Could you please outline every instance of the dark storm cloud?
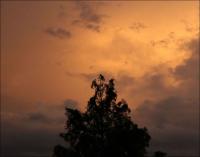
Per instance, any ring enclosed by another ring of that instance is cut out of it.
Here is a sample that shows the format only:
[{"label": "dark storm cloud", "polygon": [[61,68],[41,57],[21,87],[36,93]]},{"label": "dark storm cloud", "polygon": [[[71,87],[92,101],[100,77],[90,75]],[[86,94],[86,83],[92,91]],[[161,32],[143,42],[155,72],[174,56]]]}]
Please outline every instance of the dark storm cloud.
[{"label": "dark storm cloud", "polygon": [[34,113],[30,113],[25,117],[22,119],[25,120],[25,122],[27,122],[37,125],[41,124],[45,125],[49,124],[54,125],[59,125],[64,123],[64,118],[63,113],[64,115],[64,110],[62,111],[60,111],[61,116],[56,115],[52,115],[52,116],[47,113],[42,113],[44,112],[38,113],[40,112]]},{"label": "dark storm cloud", "polygon": [[[140,97],[140,102],[141,104],[141,100],[148,99],[152,100],[153,99],[159,99],[168,96],[173,95],[176,93],[175,88],[174,86],[166,84],[166,79],[171,71],[167,69],[164,70],[168,71],[166,73],[161,70],[159,72],[158,68],[159,70],[158,66],[157,68],[154,69],[154,68],[149,72],[139,78],[136,79],[136,77],[129,85],[129,89],[127,93],[131,98],[134,94],[136,96],[136,95]],[[160,69],[161,69],[162,65],[159,65]],[[137,97],[134,97],[135,98],[137,99]]]},{"label": "dark storm cloud", "polygon": [[65,107],[74,109],[78,107],[78,102],[72,99],[67,99],[64,101],[64,105]]},{"label": "dark storm cloud", "polygon": [[[65,107],[74,109],[77,108],[78,108],[78,102],[75,100],[71,99],[68,99],[64,100],[63,104],[58,104],[52,105],[48,108],[38,108],[34,110],[36,111],[26,114],[23,119],[32,123],[36,123],[41,124],[39,123],[46,124],[63,124],[64,120]],[[47,104],[43,104],[43,106],[50,106]],[[52,109],[49,109],[50,108]]]},{"label": "dark storm cloud", "polygon": [[79,18],[73,21],[72,20],[72,24],[80,26],[93,31],[100,32],[104,17],[106,17],[106,16],[97,12],[97,4],[95,4],[87,2],[78,1],[77,3],[76,1],[76,6],[78,7],[79,11]]},{"label": "dark storm cloud", "polygon": [[129,74],[118,73],[116,83],[117,87],[121,90],[127,90],[125,89],[129,88],[133,86],[135,82],[135,78],[131,76],[127,75]]},{"label": "dark storm cloud", "polygon": [[[13,121],[17,124],[20,122],[25,125],[27,124],[32,125],[33,125],[36,127],[41,124],[42,124],[45,126],[49,124],[58,125],[63,124],[65,116],[64,115],[65,110],[64,112],[65,107],[63,106],[66,104],[59,105],[61,104],[55,104],[51,105],[47,104],[39,104],[42,106],[32,103],[33,108],[32,108],[28,110],[27,108],[26,113],[22,108],[21,112],[17,110],[9,110],[9,107],[7,110],[3,110],[1,111],[2,117],[2,121],[8,122]],[[17,104],[21,104],[21,102],[19,101],[15,103]]]},{"label": "dark storm cloud", "polygon": [[[59,137],[59,133],[64,131],[64,127],[66,119],[65,112],[65,106],[74,108],[78,108],[78,103],[72,99],[67,99],[62,103],[58,104],[54,104],[38,103],[34,105],[33,111],[28,111],[21,113],[17,110],[3,110],[1,114],[1,125],[2,147],[1,152],[3,156],[7,157],[22,157],[33,156],[37,157],[46,156],[51,156],[53,151],[53,147],[57,144],[61,143],[64,141]],[[15,104],[21,104],[21,103],[18,99],[17,103],[15,99]]]},{"label": "dark storm cloud", "polygon": [[200,46],[199,41],[199,34],[198,37],[195,38],[190,40],[188,43],[185,44],[188,46],[186,46],[194,55],[198,55],[199,51],[199,47],[200,49],[199,44]]},{"label": "dark storm cloud", "polygon": [[[158,99],[152,100],[152,97],[147,95],[146,99],[135,111],[134,115],[136,120],[141,124],[145,125],[149,130],[152,136],[152,148],[156,149],[161,148],[165,151],[170,155],[193,156],[198,156],[199,142],[199,65],[199,38],[195,37],[189,40],[185,40],[180,46],[180,49],[185,51],[191,56],[182,63],[183,64],[177,66],[174,70],[168,70],[168,75],[174,78],[178,81],[181,81],[179,85],[175,87],[166,86],[164,80],[166,76],[161,73],[161,71],[156,71],[153,75],[147,74],[142,78],[142,82],[146,82],[144,86],[139,86],[143,91],[148,90],[154,93],[153,96]],[[162,97],[158,96],[161,95]]]},{"label": "dark storm cloud", "polygon": [[6,124],[2,123],[2,128],[3,126],[1,137],[1,155],[5,157],[27,157],[32,156],[36,157],[47,156],[51,156],[53,151],[53,147],[58,143],[62,143],[62,139],[58,136],[60,132],[63,129],[60,127],[56,127],[59,129],[53,131],[42,127],[40,128],[30,128],[26,126],[23,126],[20,124],[17,125],[12,122],[7,122]]},{"label": "dark storm cloud", "polygon": [[[198,107],[198,102],[185,98],[177,96],[172,96],[159,101],[150,101],[146,100],[144,103],[139,106],[135,112],[135,117],[139,122],[141,124],[147,127],[152,137],[152,148],[155,147],[156,149],[161,148],[165,151],[170,155],[197,155],[198,149],[198,134],[199,130]],[[188,153],[181,154],[181,150],[183,153],[186,149]]]},{"label": "dark storm cloud", "polygon": [[172,126],[169,125],[169,126],[163,129],[150,129],[150,127],[149,126],[149,130],[152,136],[151,147],[153,151],[160,150],[166,152],[167,152],[169,157],[199,157],[198,153],[199,151],[199,131],[188,128],[183,128]]},{"label": "dark storm cloud", "polygon": [[30,113],[30,115],[28,117],[29,120],[33,122],[50,122],[50,119],[48,117],[41,113]]},{"label": "dark storm cloud", "polygon": [[70,38],[72,36],[71,32],[67,30],[64,28],[59,28],[61,27],[55,28],[50,27],[46,29],[45,32],[46,33],[53,37],[60,38],[58,39],[63,39]]},{"label": "dark storm cloud", "polygon": [[154,74],[150,73],[146,74],[143,78],[144,82],[146,82],[146,87],[144,87],[150,89],[155,90],[166,90],[166,87],[164,83],[165,75],[161,73],[157,72],[158,73],[152,73]]},{"label": "dark storm cloud", "polygon": [[188,79],[198,79],[199,77],[199,39],[197,38],[195,38],[187,42],[184,42],[181,46],[182,49],[184,49],[189,52],[191,56],[187,59],[186,59],[184,64],[177,66],[174,72],[174,75],[179,79],[183,79],[181,80]]},{"label": "dark storm cloud", "polygon": [[7,112],[9,111],[14,112],[19,110],[19,107],[21,112],[22,112],[27,110],[28,106],[27,104],[30,104],[30,102],[27,102],[17,97],[12,96],[5,93],[6,94],[2,93],[1,94],[1,112]]},{"label": "dark storm cloud", "polygon": [[159,101],[153,101],[147,100],[137,108],[137,110],[135,111],[139,113],[141,117],[147,117],[149,118],[144,120],[146,121],[150,121],[147,123],[151,124],[151,126],[159,128],[163,128],[163,129],[169,125],[173,125],[177,127],[187,128],[194,129],[198,129],[198,102],[194,100],[189,99],[180,97],[181,96],[172,96],[163,99]]},{"label": "dark storm cloud", "polygon": [[134,22],[129,28],[139,33],[140,32],[146,28],[148,27],[143,23],[141,22]]}]

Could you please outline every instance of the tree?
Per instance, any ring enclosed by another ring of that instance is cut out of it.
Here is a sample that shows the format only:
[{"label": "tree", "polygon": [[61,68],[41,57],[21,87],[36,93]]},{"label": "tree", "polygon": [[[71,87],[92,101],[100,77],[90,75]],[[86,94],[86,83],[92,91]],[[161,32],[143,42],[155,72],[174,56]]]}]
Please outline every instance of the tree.
[{"label": "tree", "polygon": [[54,151],[54,157],[112,157],[110,156],[119,157],[144,157],[146,154],[146,148],[149,146],[150,136],[148,133],[146,128],[139,128],[137,124],[132,121],[130,115],[131,111],[128,106],[128,105],[124,99],[116,103],[117,95],[115,88],[114,79],[110,79],[107,83],[105,80],[104,76],[100,74],[98,78],[93,81],[91,87],[95,90],[94,94],[90,99],[87,106],[87,110],[83,113],[76,109],[66,108],[67,121],[66,124],[66,132],[59,135],[70,145],[66,148],[59,145],[55,146]]},{"label": "tree", "polygon": [[155,151],[157,152],[154,152],[154,157],[166,157],[167,154],[163,152],[159,151]]}]

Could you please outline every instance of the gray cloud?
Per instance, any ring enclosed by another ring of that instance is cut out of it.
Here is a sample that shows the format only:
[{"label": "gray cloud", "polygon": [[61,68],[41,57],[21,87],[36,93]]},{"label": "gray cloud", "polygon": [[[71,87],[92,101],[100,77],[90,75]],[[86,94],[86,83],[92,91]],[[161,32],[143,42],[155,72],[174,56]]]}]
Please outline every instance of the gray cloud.
[{"label": "gray cloud", "polygon": [[161,150],[167,152],[169,157],[180,157],[178,156],[185,157],[199,157],[199,143],[198,139],[199,135],[199,131],[197,130],[195,131],[189,128],[183,128],[171,126],[169,126],[163,129],[151,129],[149,130],[152,136],[153,136],[150,146],[151,144],[151,148],[153,151],[157,150]]},{"label": "gray cloud", "polygon": [[42,122],[43,123],[50,122],[50,119],[48,117],[41,113],[30,113],[28,116],[28,120],[32,121],[33,122]]},{"label": "gray cloud", "polygon": [[145,88],[152,90],[165,90],[166,92],[166,86],[164,84],[165,75],[161,73],[157,72],[158,73],[149,73],[144,76],[143,75],[143,79],[146,83],[146,87]]},{"label": "gray cloud", "polygon": [[101,23],[103,15],[96,13],[94,10],[89,4],[85,3],[81,3],[81,5],[79,2],[80,6],[79,4],[80,10],[80,18],[85,21],[95,23]]},{"label": "gray cloud", "polygon": [[140,32],[148,27],[143,23],[141,22],[134,22],[129,28],[139,33]]},{"label": "gray cloud", "polygon": [[191,40],[183,43],[180,48],[183,49],[184,49],[189,52],[191,56],[187,59],[186,59],[184,64],[177,66],[175,70],[174,71],[174,75],[179,79],[185,80],[186,79],[198,79],[199,77],[199,38],[195,38]]},{"label": "gray cloud", "polygon": [[77,110],[78,106],[78,102],[72,99],[66,99],[64,102],[64,106],[68,108],[75,109],[76,108]]},{"label": "gray cloud", "polygon": [[197,155],[198,151],[198,134],[199,124],[198,113],[199,115],[198,108],[198,103],[183,97],[173,96],[175,97],[168,97],[162,100],[158,101],[149,101],[147,100],[142,104],[135,110],[135,116],[134,114],[135,119],[139,121],[139,124],[145,125],[149,130],[149,131],[152,136],[152,149],[159,149],[161,148],[169,154],[169,156],[178,155],[183,155],[187,156],[192,155]]},{"label": "gray cloud", "polygon": [[[66,99],[63,103],[57,104],[53,104],[39,103],[34,105],[34,110],[30,111],[26,110],[21,113],[17,110],[4,110],[1,114],[1,138],[2,136],[1,143],[1,152],[2,156],[9,157],[13,156],[14,157],[23,157],[32,156],[36,157],[43,156],[51,156],[53,151],[53,147],[59,143],[64,144],[62,139],[59,137],[59,133],[63,132],[66,119],[65,112],[65,106],[72,107],[72,108],[76,107],[77,109],[78,104],[75,100],[71,99]],[[15,102],[16,103],[21,104],[21,101]]]},{"label": "gray cloud", "polygon": [[168,37],[158,40],[151,40],[150,44],[154,47],[159,47],[157,46],[161,47],[168,48],[170,44],[179,42],[177,40],[174,32],[170,32],[167,36]]},{"label": "gray cloud", "polygon": [[[194,38],[185,41],[180,45],[180,49],[187,51],[191,55],[183,64],[179,65],[173,70],[168,69],[167,74],[174,78],[178,81],[181,81],[179,85],[175,87],[166,86],[164,80],[166,75],[162,74],[162,71],[156,71],[152,74],[147,74],[140,79],[144,80],[141,82],[146,82],[143,87],[138,84],[138,89],[141,89],[143,91],[151,91],[153,95],[146,95],[146,100],[138,106],[134,113],[133,117],[141,124],[146,126],[149,130],[152,136],[152,149],[156,150],[161,148],[169,154],[169,156],[198,156],[199,151],[199,65],[199,38],[194,37]],[[134,93],[138,90],[133,89]],[[152,96],[156,98],[152,100]],[[144,94],[144,92],[140,92]]]},{"label": "gray cloud", "polygon": [[186,31],[190,33],[196,32],[200,29],[194,27],[187,21],[183,19],[179,21],[184,24],[185,28]]},{"label": "gray cloud", "polygon": [[63,39],[70,38],[72,36],[71,32],[67,30],[64,28],[59,28],[61,27],[55,28],[50,27],[46,29],[45,32],[46,33],[53,37],[60,38],[58,39]]},{"label": "gray cloud", "polygon": [[147,100],[137,108],[136,112],[140,113],[140,118],[144,117],[144,121],[150,121],[147,123],[152,125],[151,126],[163,129],[169,125],[173,125],[177,127],[181,127],[185,128],[188,127],[192,129],[198,129],[198,110],[197,112],[198,105],[197,101],[186,98],[183,98],[179,96],[173,96],[165,98],[159,101],[153,101]]},{"label": "gray cloud", "polygon": [[[36,124],[41,124],[45,125],[46,124],[50,124],[57,125],[64,124],[65,118],[64,114],[65,112],[65,107],[71,108],[74,109],[79,107],[77,101],[72,99],[67,99],[61,104],[51,104],[53,105],[43,104],[43,106],[44,107],[40,107],[42,104],[39,104],[39,107],[37,107],[34,112],[31,112],[21,117],[25,120],[25,121]],[[47,107],[48,106],[50,107]],[[49,109],[50,108],[52,109]]]},{"label": "gray cloud", "polygon": [[78,1],[77,3],[76,1],[76,6],[78,7],[79,11],[79,18],[73,21],[72,22],[73,25],[77,25],[81,27],[83,27],[96,32],[100,32],[101,30],[101,26],[103,22],[104,17],[106,17],[105,15],[101,14],[96,11],[97,7],[97,4],[92,3],[91,5],[89,2],[83,2]]},{"label": "gray cloud", "polygon": [[100,32],[100,25],[96,24],[88,24],[87,23],[86,28],[93,30],[97,32]]},{"label": "gray cloud", "polygon": [[67,17],[68,13],[65,11],[69,9],[65,8],[65,6],[63,5],[59,5],[59,9],[58,7],[59,10],[58,17],[63,18]]},{"label": "gray cloud", "polygon": [[88,81],[92,81],[93,79],[97,77],[98,73],[77,73],[66,71],[68,72],[65,72],[67,76],[72,77],[74,77],[81,78],[79,77],[83,78]]},{"label": "gray cloud", "polygon": [[57,130],[51,130],[43,128],[44,127],[38,128],[30,128],[26,126],[22,126],[21,124],[16,125],[14,122],[7,122],[6,124],[2,123],[3,130],[2,128],[1,133],[1,155],[5,157],[25,157],[29,156],[33,157],[50,156],[52,155],[53,149],[54,146],[59,143],[63,143],[62,139],[58,136],[60,132],[62,129],[61,127],[57,127]]},{"label": "gray cloud", "polygon": [[153,47],[155,46],[168,47],[169,41],[168,39],[161,39],[163,40],[153,41],[152,39],[151,44]]},{"label": "gray cloud", "polygon": [[123,91],[127,89],[128,88],[132,88],[132,86],[133,86],[135,82],[135,78],[131,76],[127,75],[129,74],[123,73],[118,73],[116,81],[116,84],[120,91]]}]

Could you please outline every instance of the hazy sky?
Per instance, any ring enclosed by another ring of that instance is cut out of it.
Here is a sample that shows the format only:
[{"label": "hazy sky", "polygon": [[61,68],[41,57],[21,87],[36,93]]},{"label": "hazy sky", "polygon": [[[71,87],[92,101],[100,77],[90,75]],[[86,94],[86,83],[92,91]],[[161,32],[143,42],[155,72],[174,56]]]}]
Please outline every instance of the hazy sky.
[{"label": "hazy sky", "polygon": [[108,78],[115,77],[118,94],[118,99],[124,98],[129,104],[132,110],[133,118],[141,127],[146,126],[152,136],[149,151],[160,150],[166,152],[170,155],[189,156],[198,156],[199,132],[199,67],[199,1],[149,1],[122,2],[118,1],[103,2],[43,1],[28,2],[22,1],[1,1],[1,93],[2,151],[4,156],[11,156],[50,155],[55,144],[63,142],[57,135],[64,130],[64,106],[71,105],[84,110],[93,91],[90,88],[91,82],[100,72]]}]

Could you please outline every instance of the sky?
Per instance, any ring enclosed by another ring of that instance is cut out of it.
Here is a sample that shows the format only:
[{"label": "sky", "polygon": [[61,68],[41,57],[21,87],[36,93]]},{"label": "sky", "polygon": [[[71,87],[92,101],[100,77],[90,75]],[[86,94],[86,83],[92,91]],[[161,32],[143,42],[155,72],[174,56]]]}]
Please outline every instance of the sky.
[{"label": "sky", "polygon": [[142,127],[146,126],[152,138],[148,151],[152,152],[158,150],[167,152],[169,156],[195,157],[199,156],[199,38],[199,1],[93,1],[28,1],[1,1],[1,138],[2,156],[8,157],[15,156],[27,157],[32,156],[38,157],[44,155],[51,155],[54,146],[63,142],[58,135],[64,131],[65,122],[64,107],[70,106],[84,111],[90,98],[94,91],[90,88],[91,82],[99,73],[103,74],[107,79],[114,78],[118,94],[118,100],[125,99],[128,103],[132,111],[132,119]]}]

